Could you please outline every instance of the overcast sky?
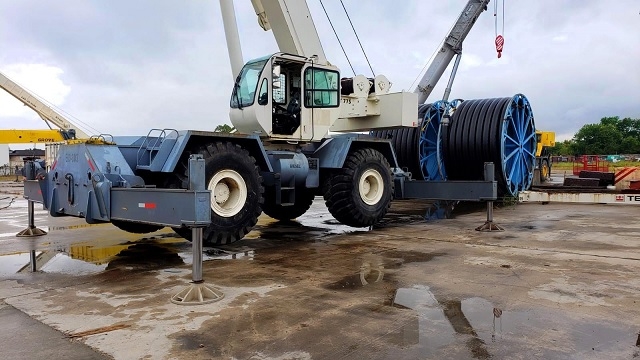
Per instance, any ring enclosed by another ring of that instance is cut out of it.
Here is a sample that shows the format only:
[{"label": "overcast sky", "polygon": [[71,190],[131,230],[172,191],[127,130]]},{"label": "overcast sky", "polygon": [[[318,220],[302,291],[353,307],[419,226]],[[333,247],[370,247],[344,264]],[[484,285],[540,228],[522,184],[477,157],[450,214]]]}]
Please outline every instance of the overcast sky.
[{"label": "overcast sky", "polygon": [[[0,0],[0,71],[78,119],[77,124],[92,134],[99,132],[117,135],[145,135],[150,128],[167,128],[212,130],[219,124],[228,123],[228,107],[232,81],[218,0],[138,0],[134,1],[44,0]],[[538,129],[556,131],[560,139],[570,138],[583,124],[597,122],[603,116],[640,117],[640,0],[605,1],[601,0],[506,0],[504,18],[505,49],[500,60],[495,56],[494,0],[481,16],[464,43],[464,54],[451,97],[467,99],[501,97],[524,93],[531,101]],[[343,0],[375,71],[385,75],[393,82],[392,91],[413,90],[411,86],[463,8],[467,0],[368,0]],[[259,28],[250,0],[235,0],[245,61],[278,51],[273,35]],[[338,0],[323,0],[358,74],[371,75]],[[3,92],[0,96],[0,128],[40,129],[46,126],[33,112]],[[344,76],[353,75],[317,0],[308,0],[327,58],[340,67]],[[441,96],[448,77],[446,72],[430,100]]]}]

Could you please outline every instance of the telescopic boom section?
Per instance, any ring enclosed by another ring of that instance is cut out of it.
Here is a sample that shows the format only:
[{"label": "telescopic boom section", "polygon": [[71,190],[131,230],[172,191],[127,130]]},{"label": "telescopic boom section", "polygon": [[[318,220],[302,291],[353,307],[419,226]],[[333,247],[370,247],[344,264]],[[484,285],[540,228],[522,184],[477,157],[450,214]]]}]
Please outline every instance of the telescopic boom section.
[{"label": "telescopic boom section", "polygon": [[258,0],[251,0],[258,18],[259,25],[266,31],[271,29],[281,52],[303,56],[309,58],[317,55],[317,62],[321,64],[327,64],[326,57],[306,1],[298,0],[270,0],[266,1]]},{"label": "telescopic boom section", "polygon": [[441,48],[433,59],[420,82],[414,90],[418,95],[418,104],[425,103],[430,94],[451,61],[456,54],[460,54],[462,50],[462,43],[475,23],[479,15],[486,10],[489,0],[469,0],[467,4],[455,23],[450,32],[444,40]]},{"label": "telescopic boom section", "polygon": [[0,74],[0,87],[37,113],[45,121],[50,122],[63,131],[75,130],[75,136],[79,139],[85,139],[90,137],[85,132],[78,128],[62,115],[49,106],[44,103],[30,93],[25,89],[1,73]]}]

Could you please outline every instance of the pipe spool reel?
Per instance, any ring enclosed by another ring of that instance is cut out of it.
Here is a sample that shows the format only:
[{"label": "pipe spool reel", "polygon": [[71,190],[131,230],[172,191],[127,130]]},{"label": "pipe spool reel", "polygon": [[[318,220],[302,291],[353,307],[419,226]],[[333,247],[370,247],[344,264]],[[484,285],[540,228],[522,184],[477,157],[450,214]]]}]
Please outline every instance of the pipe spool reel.
[{"label": "pipe spool reel", "polygon": [[[373,137],[390,139],[395,150],[399,166],[408,169],[416,179],[435,180],[483,180],[484,162],[493,162],[496,166],[496,178],[499,196],[516,196],[519,191],[527,190],[532,184],[535,161],[536,142],[534,116],[528,99],[523,94],[517,94],[511,97],[468,100],[438,101],[431,104],[419,105],[419,114],[421,121],[417,128],[403,128],[391,130],[378,130],[370,132]],[[447,127],[442,125],[446,113],[451,119]]]}]

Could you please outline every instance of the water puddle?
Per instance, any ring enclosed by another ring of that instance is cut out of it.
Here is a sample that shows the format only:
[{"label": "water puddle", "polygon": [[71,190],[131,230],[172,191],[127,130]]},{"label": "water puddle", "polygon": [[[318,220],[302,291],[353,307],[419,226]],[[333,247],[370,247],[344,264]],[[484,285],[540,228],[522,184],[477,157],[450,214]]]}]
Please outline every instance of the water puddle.
[{"label": "water puddle", "polygon": [[[70,275],[84,275],[95,274],[103,271],[107,268],[107,264],[97,264],[76,259],[73,258],[67,254],[58,252],[60,253],[54,253],[49,260],[39,267],[39,271],[47,273],[54,273]],[[39,256],[48,256],[50,252],[44,252]],[[22,272],[30,271],[28,266]],[[37,260],[36,264],[38,264]]]},{"label": "water puddle", "polygon": [[[359,263],[359,267],[356,272],[345,276],[337,281],[324,285],[323,287],[330,290],[353,290],[361,288],[367,285],[373,285],[377,283],[382,283],[386,273],[387,279],[393,274],[387,274],[405,265],[412,263],[418,263],[427,262],[446,253],[425,252],[394,250],[390,250],[377,253],[366,253],[360,256]],[[342,245],[341,249],[345,250],[348,246]]]},{"label": "water puddle", "polygon": [[[30,253],[18,253],[14,254],[5,255],[0,258],[0,276],[6,276],[17,273],[26,266],[28,266],[30,259]],[[36,253],[37,256],[40,253]]]},{"label": "water puddle", "polygon": [[486,299],[476,297],[461,299],[450,299],[438,297],[428,286],[417,285],[410,288],[397,289],[391,306],[416,312],[416,321],[405,324],[402,330],[404,346],[411,346],[412,351],[423,357],[434,358],[442,357],[488,359],[493,357],[504,358],[573,358],[577,359],[594,358],[630,358],[637,354],[637,329],[633,329],[614,323],[570,318],[557,311],[543,308],[534,308],[526,310],[510,310],[496,306]]},{"label": "water puddle", "polygon": [[[75,243],[65,246],[46,243],[40,245],[45,248],[35,252],[35,260],[37,271],[70,275],[86,275],[99,273],[106,270],[116,269],[133,270],[155,270],[192,264],[192,243],[168,233],[157,236],[112,244],[108,241],[95,241]],[[9,276],[13,274],[31,272],[30,252],[19,252],[0,256],[0,276]],[[214,248],[205,248],[203,254],[203,261],[216,260],[253,259],[255,251],[251,249],[225,250]]]},{"label": "water puddle", "polygon": [[370,254],[368,254],[363,257],[362,262],[357,273],[348,275],[338,281],[325,285],[324,288],[331,290],[351,290],[361,288],[368,285],[372,285],[383,281],[385,274],[385,264],[381,256]]}]

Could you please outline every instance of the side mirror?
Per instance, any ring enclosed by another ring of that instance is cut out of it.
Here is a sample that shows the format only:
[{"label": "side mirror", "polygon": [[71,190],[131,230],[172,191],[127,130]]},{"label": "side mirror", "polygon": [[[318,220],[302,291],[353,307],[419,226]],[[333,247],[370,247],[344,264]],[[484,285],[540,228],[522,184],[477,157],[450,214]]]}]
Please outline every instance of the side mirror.
[{"label": "side mirror", "polygon": [[281,67],[280,65],[274,65],[272,71],[272,85],[273,89],[279,89],[281,85],[280,83]]}]

